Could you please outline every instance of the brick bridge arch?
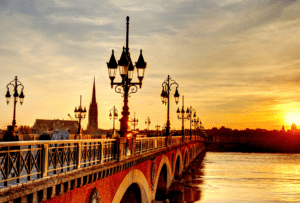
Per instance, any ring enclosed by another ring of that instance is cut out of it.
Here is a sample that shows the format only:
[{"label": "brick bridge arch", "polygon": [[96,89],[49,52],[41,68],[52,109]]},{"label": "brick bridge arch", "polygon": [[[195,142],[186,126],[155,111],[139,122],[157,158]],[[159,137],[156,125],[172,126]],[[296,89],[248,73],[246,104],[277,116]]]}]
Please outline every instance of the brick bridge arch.
[{"label": "brick bridge arch", "polygon": [[[172,182],[172,169],[169,158],[165,155],[163,155],[162,158],[159,163],[157,171],[155,176],[155,180],[153,196],[152,200],[153,198],[154,200],[157,192],[158,187],[159,179],[161,175],[165,175],[168,177],[164,177],[166,181],[166,189],[167,191]],[[160,173],[164,173],[163,168],[165,165],[166,173],[167,174],[162,174]]]},{"label": "brick bridge arch", "polygon": [[180,174],[181,175],[184,168],[183,165],[183,155],[182,155],[180,150],[179,149],[176,151],[175,160],[174,159],[175,163],[172,163],[174,167],[173,172],[173,176],[174,174],[173,178],[176,179],[174,178],[179,178]]},{"label": "brick bridge arch", "polygon": [[119,186],[117,190],[113,199],[112,203],[120,203],[125,193],[130,186],[135,183],[138,185],[141,193],[141,199],[142,203],[146,203],[151,202],[151,192],[146,178],[143,173],[139,170],[138,169],[134,169],[134,170],[129,171]]}]

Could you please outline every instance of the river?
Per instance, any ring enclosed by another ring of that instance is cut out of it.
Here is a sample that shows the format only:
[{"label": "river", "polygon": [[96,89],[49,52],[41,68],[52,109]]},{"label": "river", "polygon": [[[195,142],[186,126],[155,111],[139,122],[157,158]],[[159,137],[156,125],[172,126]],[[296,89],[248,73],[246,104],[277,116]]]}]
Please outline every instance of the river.
[{"label": "river", "polygon": [[200,199],[192,202],[203,203],[230,203],[243,202],[252,203],[287,202],[300,202],[300,154],[261,153],[207,152],[201,164],[197,170],[196,177],[193,178],[193,184],[198,192]]}]

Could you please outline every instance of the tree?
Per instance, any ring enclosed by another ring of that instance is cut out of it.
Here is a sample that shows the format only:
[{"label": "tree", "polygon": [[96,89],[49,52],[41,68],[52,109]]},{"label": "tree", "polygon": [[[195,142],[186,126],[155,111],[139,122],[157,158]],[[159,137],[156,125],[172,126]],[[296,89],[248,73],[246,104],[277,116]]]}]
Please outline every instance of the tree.
[{"label": "tree", "polygon": [[292,131],[296,131],[297,129],[297,127],[295,123],[292,123],[291,129]]}]

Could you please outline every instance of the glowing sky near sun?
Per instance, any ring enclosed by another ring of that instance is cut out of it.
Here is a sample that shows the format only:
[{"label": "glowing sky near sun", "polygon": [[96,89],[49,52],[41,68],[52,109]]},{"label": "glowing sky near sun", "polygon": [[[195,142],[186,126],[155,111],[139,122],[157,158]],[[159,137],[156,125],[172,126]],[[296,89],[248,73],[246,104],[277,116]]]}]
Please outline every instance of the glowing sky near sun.
[{"label": "glowing sky near sun", "polygon": [[[178,0],[150,1],[122,0],[87,0],[83,1],[75,0],[5,0],[0,2],[0,96],[0,128],[4,128],[12,122],[13,104],[7,106],[5,101],[6,85],[17,75],[25,87],[24,91],[25,97],[23,106],[17,105],[17,125],[33,125],[36,119],[69,119],[68,114],[74,115],[74,108],[79,105],[80,94],[87,109],[92,96],[93,77],[95,76],[100,128],[108,129],[112,127],[112,123],[109,119],[109,111],[115,104],[120,116],[123,98],[110,87],[106,63],[109,59],[113,48],[118,61],[125,43],[126,16],[130,16],[129,46],[133,62],[137,61],[139,50],[143,49],[144,60],[148,63],[142,88],[129,97],[130,118],[135,113],[140,122],[137,128],[145,129],[145,119],[149,116],[152,122],[151,129],[158,124],[162,126],[166,121],[166,106],[162,105],[160,100],[161,86],[168,74],[179,84],[179,93],[184,96],[185,106],[193,106],[202,121],[205,128],[224,126],[237,129],[252,128],[281,129],[282,125],[290,126],[292,122],[300,124],[299,66],[300,44],[300,2],[295,0],[190,0],[186,1]],[[177,106],[172,98],[171,103],[171,128],[181,129],[181,123],[176,117]],[[82,125],[87,126],[87,118]]]}]

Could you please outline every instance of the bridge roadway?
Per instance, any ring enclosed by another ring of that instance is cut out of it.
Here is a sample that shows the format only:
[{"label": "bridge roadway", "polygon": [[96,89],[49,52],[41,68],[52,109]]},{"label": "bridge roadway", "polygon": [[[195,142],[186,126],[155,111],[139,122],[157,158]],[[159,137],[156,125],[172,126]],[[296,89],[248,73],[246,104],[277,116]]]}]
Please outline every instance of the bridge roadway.
[{"label": "bridge roadway", "polygon": [[162,201],[166,199],[168,189],[175,178],[179,178],[182,172],[194,158],[205,149],[204,139],[198,136],[172,136],[168,137],[134,138],[74,140],[54,141],[35,141],[13,142],[0,142],[0,203],[31,203],[40,202],[55,203],[62,202],[66,203],[71,202],[78,203],[82,202],[105,203],[117,203],[121,202],[142,203],[149,203],[155,201]]}]

